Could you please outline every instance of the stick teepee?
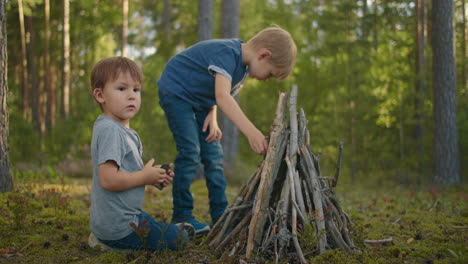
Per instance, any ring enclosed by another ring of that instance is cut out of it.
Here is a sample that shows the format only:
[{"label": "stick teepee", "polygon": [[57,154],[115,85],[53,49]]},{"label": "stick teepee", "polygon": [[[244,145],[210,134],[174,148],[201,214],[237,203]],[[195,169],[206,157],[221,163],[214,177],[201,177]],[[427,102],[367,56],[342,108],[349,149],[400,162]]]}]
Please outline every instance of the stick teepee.
[{"label": "stick teepee", "polygon": [[[296,108],[297,100],[297,87],[293,86],[289,100],[289,127],[287,123],[287,96],[284,92],[280,94],[274,121],[271,128],[269,146],[266,157],[257,170],[242,188],[237,198],[226,211],[210,232],[207,239],[209,246],[219,250],[229,250],[229,255],[238,255],[245,254],[245,258],[250,258],[255,254],[260,257],[278,260],[285,258],[291,258],[307,264],[305,256],[321,254],[330,249],[339,248],[349,253],[355,248],[350,232],[350,219],[340,206],[334,191],[339,174],[342,146],[342,141],[340,145],[336,174],[334,178],[321,177],[317,158],[311,151],[309,145],[309,134],[307,128],[307,122],[303,108],[298,115]],[[298,234],[303,232],[308,228],[313,228],[313,238],[306,238],[315,242],[313,248],[308,247],[309,252],[304,253]]]}]

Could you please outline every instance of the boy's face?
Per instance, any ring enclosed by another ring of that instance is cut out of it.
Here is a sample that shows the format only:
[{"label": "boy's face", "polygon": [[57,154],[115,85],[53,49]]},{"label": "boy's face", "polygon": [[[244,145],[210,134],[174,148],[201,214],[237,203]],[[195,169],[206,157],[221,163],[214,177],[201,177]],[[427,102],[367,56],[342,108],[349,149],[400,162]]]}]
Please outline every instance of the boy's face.
[{"label": "boy's face", "polygon": [[141,87],[140,83],[134,81],[134,80],[128,72],[123,72],[118,75],[117,79],[108,81],[103,88],[95,88],[93,92],[94,97],[101,105],[103,110],[103,114],[111,118],[129,128],[129,120],[134,117],[140,108],[141,102]]},{"label": "boy's face", "polygon": [[271,64],[270,60],[271,56],[271,52],[266,49],[260,49],[257,53],[256,57],[250,62],[249,67],[249,76],[254,78],[258,80],[265,81],[272,77],[278,77],[280,72],[278,68]]}]

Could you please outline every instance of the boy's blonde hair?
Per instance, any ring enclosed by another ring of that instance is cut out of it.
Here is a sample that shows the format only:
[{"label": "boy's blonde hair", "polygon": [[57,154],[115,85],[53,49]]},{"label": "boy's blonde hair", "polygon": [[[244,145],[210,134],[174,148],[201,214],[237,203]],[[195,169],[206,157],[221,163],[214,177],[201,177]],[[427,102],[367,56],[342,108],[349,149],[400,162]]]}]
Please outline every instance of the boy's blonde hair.
[{"label": "boy's blonde hair", "polygon": [[270,27],[264,29],[251,38],[247,43],[252,46],[255,51],[257,51],[262,48],[268,49],[272,54],[270,62],[276,67],[280,69],[280,75],[277,77],[280,79],[285,79],[292,71],[294,67],[296,59],[297,51],[296,45],[289,32],[278,27]]},{"label": "boy's blonde hair", "polygon": [[112,81],[117,79],[120,74],[128,72],[133,79],[137,82],[141,84],[143,80],[143,74],[139,66],[135,62],[128,58],[119,56],[103,59],[94,65],[90,78],[92,90],[99,88],[104,88],[104,87],[108,81]]}]

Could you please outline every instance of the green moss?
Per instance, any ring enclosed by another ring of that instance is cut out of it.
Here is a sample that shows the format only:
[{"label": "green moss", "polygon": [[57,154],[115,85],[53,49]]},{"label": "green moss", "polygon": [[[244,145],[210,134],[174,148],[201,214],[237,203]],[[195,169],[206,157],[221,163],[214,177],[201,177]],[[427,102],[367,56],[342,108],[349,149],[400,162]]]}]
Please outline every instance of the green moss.
[{"label": "green moss", "polygon": [[[466,229],[455,228],[468,226],[466,199],[466,187],[455,191],[447,190],[435,192],[422,189],[397,188],[368,190],[357,186],[341,186],[338,192],[342,208],[352,217],[352,232],[355,245],[362,250],[349,255],[341,250],[329,250],[324,255],[314,256],[316,241],[313,228],[307,228],[298,235],[309,263],[411,263],[467,263],[468,251],[466,241]],[[122,254],[91,249],[86,245],[89,232],[89,184],[53,185],[38,182],[34,185],[25,185],[17,184],[17,190],[13,193],[0,194],[0,249],[9,250],[15,254],[2,260],[9,263],[181,263],[239,263],[239,257],[228,257],[220,252],[215,252],[203,244],[204,239],[190,242],[188,247],[178,252],[159,252],[151,254],[137,251],[130,254]],[[162,191],[148,187],[146,191],[144,209],[161,221],[169,222],[172,212],[172,198],[170,187]],[[194,215],[202,221],[210,222],[207,189],[204,181],[195,181],[190,190],[194,193],[195,205]],[[50,192],[53,197],[69,197],[65,207],[61,207],[59,203],[49,203],[49,207],[44,207],[45,203],[39,195],[39,190],[56,188],[57,192]],[[362,242],[366,239],[382,239],[392,237],[393,242],[377,245],[369,245]],[[239,188],[228,187],[227,193],[229,201],[233,201]],[[22,221],[19,225],[13,220],[16,213]],[[288,263],[285,258],[280,263]],[[268,259],[265,263],[275,263]]]}]

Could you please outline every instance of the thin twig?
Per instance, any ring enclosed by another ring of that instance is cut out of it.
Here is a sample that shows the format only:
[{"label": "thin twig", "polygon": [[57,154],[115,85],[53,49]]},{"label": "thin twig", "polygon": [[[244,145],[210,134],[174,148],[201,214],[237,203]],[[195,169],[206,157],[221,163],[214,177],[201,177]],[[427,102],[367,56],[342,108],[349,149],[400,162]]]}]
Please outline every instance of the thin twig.
[{"label": "thin twig", "polygon": [[252,207],[253,204],[251,203],[246,203],[248,204],[233,207],[226,209],[227,212],[231,212],[233,211],[247,208]]},{"label": "thin twig", "polygon": [[344,143],[342,139],[339,144],[338,158],[336,167],[336,171],[334,180],[332,184],[332,188],[335,188],[338,182],[339,175],[340,173],[341,165],[341,161],[343,146]]},{"label": "thin twig", "polygon": [[393,240],[391,236],[390,238],[378,240],[364,240],[363,242],[367,244],[381,244],[389,242],[392,242]]}]

